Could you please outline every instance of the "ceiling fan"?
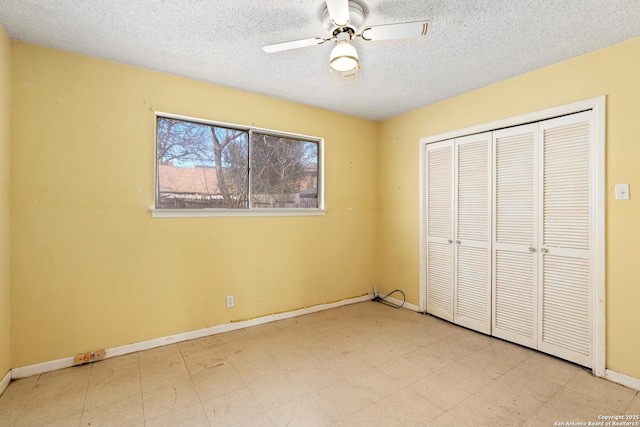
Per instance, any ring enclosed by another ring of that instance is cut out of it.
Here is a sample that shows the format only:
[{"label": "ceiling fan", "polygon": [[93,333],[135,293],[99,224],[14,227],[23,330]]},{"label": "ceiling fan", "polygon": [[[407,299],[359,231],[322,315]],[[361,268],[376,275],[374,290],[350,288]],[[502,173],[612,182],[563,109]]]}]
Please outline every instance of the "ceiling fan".
[{"label": "ceiling fan", "polygon": [[333,39],[335,45],[330,56],[330,71],[334,70],[342,73],[345,77],[354,75],[360,67],[359,57],[355,48],[351,43],[352,39],[359,37],[366,41],[388,40],[414,38],[425,36],[430,25],[430,20],[373,26],[363,26],[365,14],[364,9],[360,4],[352,0],[326,0],[326,5],[323,15],[324,27],[330,35],[329,37],[316,37],[274,44],[263,46],[263,50],[268,53],[272,53],[322,44]]}]

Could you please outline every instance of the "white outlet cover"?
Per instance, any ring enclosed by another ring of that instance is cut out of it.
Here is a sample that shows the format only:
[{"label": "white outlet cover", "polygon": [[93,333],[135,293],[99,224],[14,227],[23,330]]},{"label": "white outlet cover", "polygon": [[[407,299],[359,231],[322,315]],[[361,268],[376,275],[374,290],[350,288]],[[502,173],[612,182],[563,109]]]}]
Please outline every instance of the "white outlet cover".
[{"label": "white outlet cover", "polygon": [[231,308],[234,307],[234,296],[227,296],[226,299],[226,304],[227,308]]},{"label": "white outlet cover", "polygon": [[615,187],[615,196],[616,200],[630,200],[629,185],[628,183],[623,183],[625,184],[616,184]]}]

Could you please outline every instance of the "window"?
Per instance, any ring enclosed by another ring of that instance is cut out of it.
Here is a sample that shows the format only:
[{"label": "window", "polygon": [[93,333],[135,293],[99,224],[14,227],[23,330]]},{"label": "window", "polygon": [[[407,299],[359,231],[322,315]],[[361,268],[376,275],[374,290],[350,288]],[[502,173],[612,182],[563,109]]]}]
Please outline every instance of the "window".
[{"label": "window", "polygon": [[321,146],[320,139],[250,128],[246,128],[162,115],[156,115],[156,133],[157,189],[155,209],[187,210],[192,209],[252,210],[261,209],[318,209],[322,207],[319,189]]}]

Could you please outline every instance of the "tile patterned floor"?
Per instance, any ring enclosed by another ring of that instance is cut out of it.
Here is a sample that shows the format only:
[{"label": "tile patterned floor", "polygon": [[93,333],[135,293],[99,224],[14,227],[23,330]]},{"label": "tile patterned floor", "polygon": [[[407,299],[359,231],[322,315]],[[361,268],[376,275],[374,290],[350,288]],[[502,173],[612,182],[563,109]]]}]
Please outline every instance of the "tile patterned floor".
[{"label": "tile patterned floor", "polygon": [[554,422],[597,421],[598,415],[640,414],[640,393],[595,377],[587,370],[552,357],[452,325],[439,319],[370,302],[366,302],[315,314],[163,347],[19,380],[11,383],[0,399],[0,426],[385,426],[458,426],[553,426]]}]

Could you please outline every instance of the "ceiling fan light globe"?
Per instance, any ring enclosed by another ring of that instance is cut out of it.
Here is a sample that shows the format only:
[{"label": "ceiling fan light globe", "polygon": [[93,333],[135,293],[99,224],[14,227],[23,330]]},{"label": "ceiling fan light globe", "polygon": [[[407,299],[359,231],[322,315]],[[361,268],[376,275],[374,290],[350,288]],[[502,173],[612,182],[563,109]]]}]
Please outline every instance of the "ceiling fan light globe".
[{"label": "ceiling fan light globe", "polygon": [[351,71],[357,69],[359,62],[359,58],[356,49],[347,41],[340,41],[333,49],[330,56],[330,65],[331,69],[341,72]]}]

